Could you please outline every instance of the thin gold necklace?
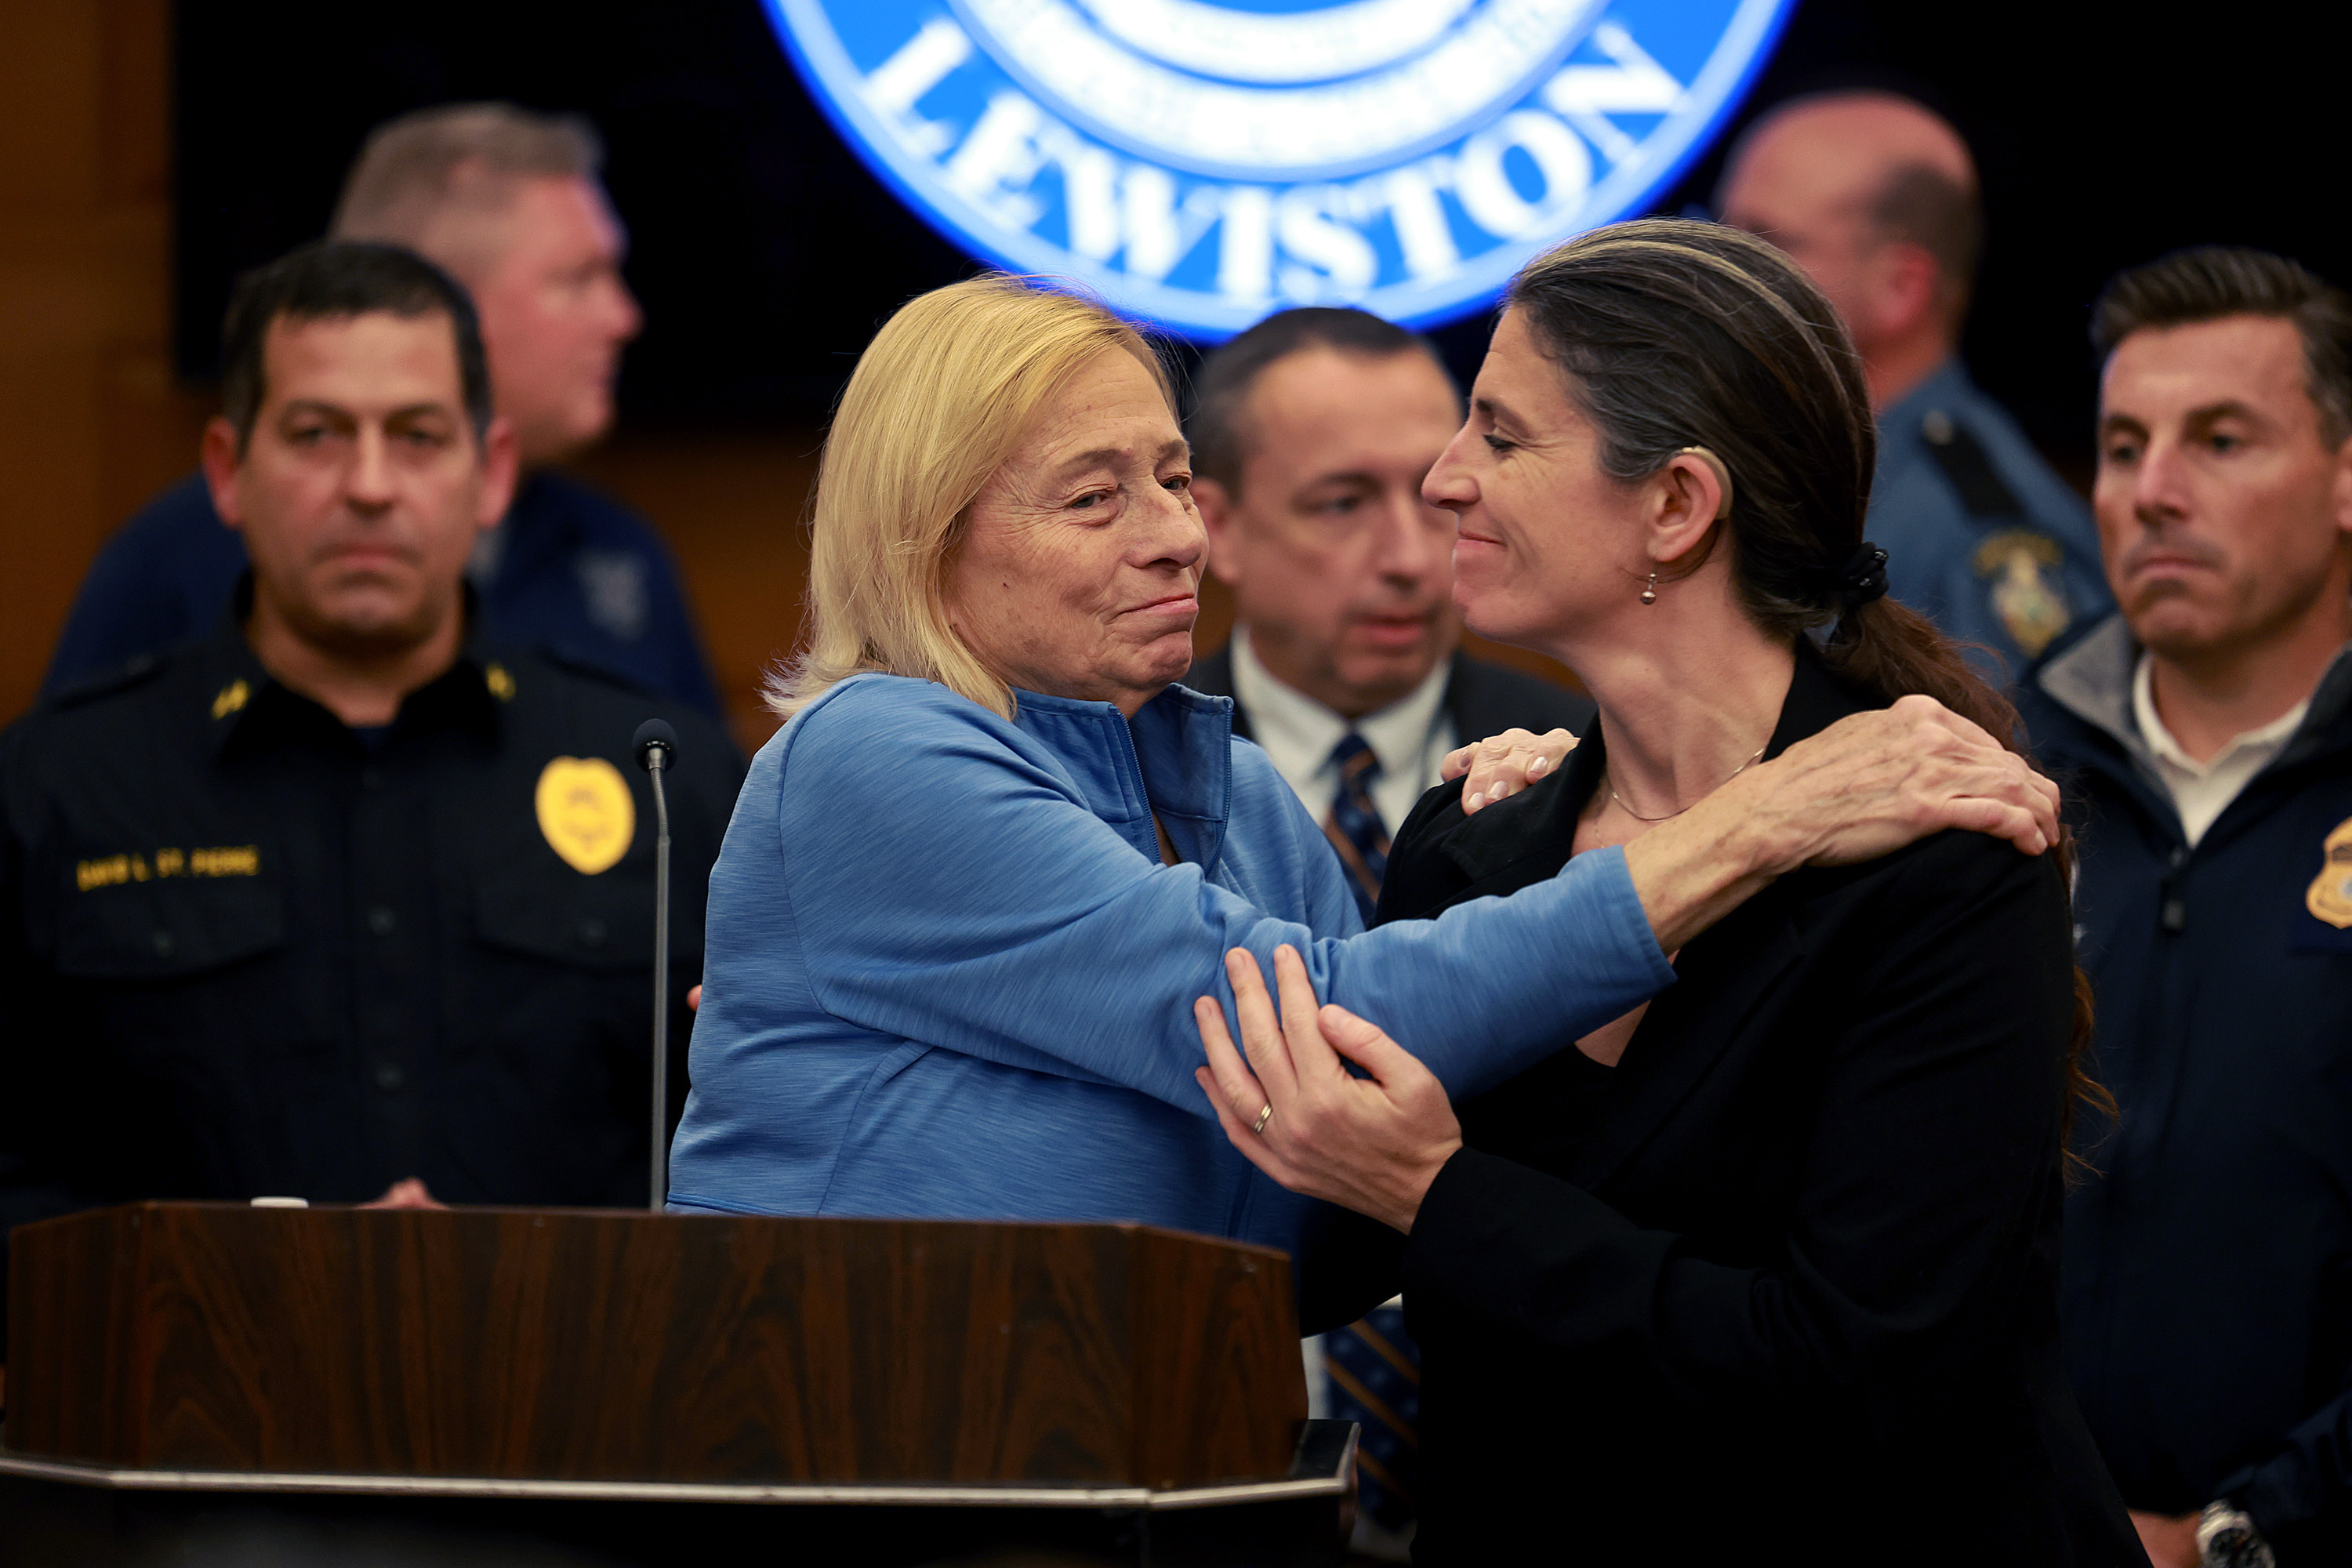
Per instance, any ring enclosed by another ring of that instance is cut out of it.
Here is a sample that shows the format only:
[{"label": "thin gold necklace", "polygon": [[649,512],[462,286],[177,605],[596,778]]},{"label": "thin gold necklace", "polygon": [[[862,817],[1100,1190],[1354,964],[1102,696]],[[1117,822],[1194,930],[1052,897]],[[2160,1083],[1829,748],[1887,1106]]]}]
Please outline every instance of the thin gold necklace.
[{"label": "thin gold necklace", "polygon": [[[1687,812],[1693,806],[1687,806],[1660,816],[1646,816],[1635,812],[1621,799],[1612,782],[1610,787],[1611,802],[1635,820],[1653,824],[1670,820]],[[1765,746],[1760,748],[1722,782],[1727,784],[1762,757],[1769,745],[1769,739]]]}]

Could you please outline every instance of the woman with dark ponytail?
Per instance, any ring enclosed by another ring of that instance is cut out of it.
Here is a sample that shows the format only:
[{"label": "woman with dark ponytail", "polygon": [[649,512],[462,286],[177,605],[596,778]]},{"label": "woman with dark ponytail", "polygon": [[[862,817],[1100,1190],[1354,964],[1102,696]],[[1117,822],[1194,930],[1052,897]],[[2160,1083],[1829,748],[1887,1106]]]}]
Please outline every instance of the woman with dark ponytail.
[{"label": "woman with dark ponytail", "polygon": [[[1316,1005],[1303,967],[1277,953],[1278,1000],[1243,957],[1232,961],[1245,1064],[1213,1004],[1196,1009],[1214,1074],[1202,1078],[1232,1141],[1273,1178],[1361,1215],[1303,1260],[1307,1327],[1341,1323],[1400,1285],[1423,1357],[1419,1562],[2126,1564],[2144,1559],[2076,1410],[2057,1355],[2055,1268],[2071,1110],[2101,1096],[2078,1064],[2087,1020],[2074,958],[2064,852],[2032,859],[1976,835],[1944,832],[1879,860],[1790,875],[1675,954],[1677,984],[1503,1087],[1459,1105],[1374,1021]],[[1829,302],[1778,250],[1715,225],[1656,219],[1593,231],[1538,259],[1514,283],[1462,431],[1424,485],[1457,518],[1456,597],[1473,631],[1551,654],[1580,674],[1601,709],[1597,727],[1550,777],[1466,816],[1459,784],[1431,792],[1396,837],[1379,918],[1416,920],[1555,874],[1572,855],[1632,841],[1743,772],[1848,714],[1927,695],[2007,739],[2016,717],[1925,620],[1885,597],[1885,554],[1864,538],[1875,437],[1860,363]]]}]

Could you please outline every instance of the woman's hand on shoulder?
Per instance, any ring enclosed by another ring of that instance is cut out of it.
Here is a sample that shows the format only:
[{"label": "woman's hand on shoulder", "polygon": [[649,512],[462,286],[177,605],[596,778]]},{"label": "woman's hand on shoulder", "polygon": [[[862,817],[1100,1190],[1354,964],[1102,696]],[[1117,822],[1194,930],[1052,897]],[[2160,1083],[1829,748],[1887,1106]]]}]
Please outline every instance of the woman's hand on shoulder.
[{"label": "woman's hand on shoulder", "polygon": [[1446,755],[1441,767],[1441,780],[1465,778],[1462,804],[1465,816],[1520,791],[1552,773],[1578,742],[1578,737],[1562,728],[1540,735],[1516,728],[1456,749]]},{"label": "woman's hand on shoulder", "polygon": [[[1318,1008],[1313,984],[1297,951],[1285,943],[1275,953],[1280,1006],[1269,995],[1255,956],[1237,947],[1225,955],[1246,1062],[1229,1033],[1223,1009],[1213,997],[1199,997],[1193,1011],[1211,1066],[1194,1073],[1231,1142],[1260,1170],[1289,1190],[1333,1202],[1408,1233],[1440,1168],[1463,1146],[1460,1127],[1443,1086],[1423,1065],[1375,1026],[1335,1005]],[[1348,1061],[1364,1068],[1365,1078],[1349,1072]]]},{"label": "woman's hand on shoulder", "polygon": [[1868,861],[1947,828],[1967,829],[2006,839],[2025,854],[2039,855],[2058,841],[2058,787],[1977,725],[1927,696],[1912,695],[1884,710],[1851,715],[1731,782],[1703,805],[1738,813],[1769,836],[1775,869]]},{"label": "woman's hand on shoulder", "polygon": [[1744,770],[1685,812],[1632,840],[1624,848],[1626,868],[1662,952],[1684,946],[1777,877],[1806,865],[1846,864],[1874,859],[1946,829],[1968,829],[2007,840],[2027,855],[2039,855],[2059,840],[2057,787],[1975,724],[1925,696],[1912,695],[1884,710],[1851,715],[1759,765]]}]

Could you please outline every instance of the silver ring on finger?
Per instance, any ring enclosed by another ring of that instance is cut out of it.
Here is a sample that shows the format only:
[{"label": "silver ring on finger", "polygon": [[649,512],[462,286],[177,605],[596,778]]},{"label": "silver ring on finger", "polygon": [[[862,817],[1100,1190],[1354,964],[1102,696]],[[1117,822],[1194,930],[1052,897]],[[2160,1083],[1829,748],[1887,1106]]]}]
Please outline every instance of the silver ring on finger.
[{"label": "silver ring on finger", "polygon": [[1254,1135],[1262,1135],[1274,1113],[1274,1109],[1270,1102],[1266,1102],[1252,1125],[1251,1130]]}]

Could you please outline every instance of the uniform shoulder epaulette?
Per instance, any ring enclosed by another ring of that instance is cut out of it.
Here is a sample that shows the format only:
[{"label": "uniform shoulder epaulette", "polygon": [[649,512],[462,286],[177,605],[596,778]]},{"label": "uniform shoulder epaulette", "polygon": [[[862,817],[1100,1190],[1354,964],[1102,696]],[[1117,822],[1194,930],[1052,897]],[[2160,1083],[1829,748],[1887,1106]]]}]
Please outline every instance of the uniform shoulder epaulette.
[{"label": "uniform shoulder epaulette", "polygon": [[1923,418],[1920,431],[1929,454],[1969,514],[1979,517],[2022,517],[2026,512],[2022,503],[1998,471],[1988,450],[1970,430],[1941,410],[1933,410]]},{"label": "uniform shoulder epaulette", "polygon": [[79,677],[65,685],[40,705],[52,710],[76,707],[131,689],[156,678],[167,662],[153,653],[142,653],[116,665]]}]

